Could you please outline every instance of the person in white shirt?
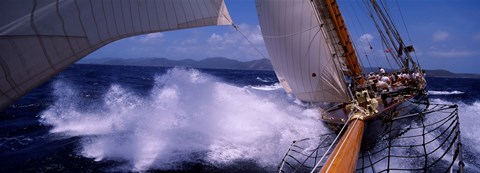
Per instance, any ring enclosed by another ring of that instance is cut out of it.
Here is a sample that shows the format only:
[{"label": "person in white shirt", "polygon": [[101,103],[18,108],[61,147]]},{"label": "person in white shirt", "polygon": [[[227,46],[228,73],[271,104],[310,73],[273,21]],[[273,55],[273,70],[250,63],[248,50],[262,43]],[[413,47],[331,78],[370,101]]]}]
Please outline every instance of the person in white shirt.
[{"label": "person in white shirt", "polygon": [[391,83],[391,82],[388,76],[387,75],[383,75],[380,79],[381,81],[385,82],[390,85]]},{"label": "person in white shirt", "polygon": [[379,67],[379,71],[381,75],[385,74],[385,69],[384,69],[381,67]]}]

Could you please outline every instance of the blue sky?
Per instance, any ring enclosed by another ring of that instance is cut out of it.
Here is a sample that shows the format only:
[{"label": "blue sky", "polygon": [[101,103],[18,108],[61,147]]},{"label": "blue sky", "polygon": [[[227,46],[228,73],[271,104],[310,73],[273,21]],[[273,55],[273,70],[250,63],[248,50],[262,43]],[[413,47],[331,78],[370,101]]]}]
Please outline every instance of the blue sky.
[{"label": "blue sky", "polygon": [[[416,55],[423,69],[444,69],[461,73],[480,73],[480,23],[480,0],[474,0],[397,0],[408,29],[409,37],[403,25],[397,5],[397,1],[389,0],[382,1],[389,5],[393,17],[406,43],[415,45]],[[89,55],[85,58],[98,58],[113,57],[126,58],[149,57],[165,57],[171,59],[202,59],[210,57],[225,57],[242,61],[258,59],[268,55],[262,39],[257,17],[254,0],[226,0],[227,7],[233,20],[252,43],[261,53],[257,52],[232,26],[214,26],[150,34],[123,39],[110,44]],[[360,0],[339,0],[339,4],[351,34],[351,39],[355,42],[358,54],[363,57],[369,55],[370,64],[375,67],[379,66],[388,67],[381,45],[380,39],[372,22],[368,20],[367,12]],[[373,45],[373,51],[367,48],[366,39]],[[368,67],[368,61],[362,57],[363,61]]]}]

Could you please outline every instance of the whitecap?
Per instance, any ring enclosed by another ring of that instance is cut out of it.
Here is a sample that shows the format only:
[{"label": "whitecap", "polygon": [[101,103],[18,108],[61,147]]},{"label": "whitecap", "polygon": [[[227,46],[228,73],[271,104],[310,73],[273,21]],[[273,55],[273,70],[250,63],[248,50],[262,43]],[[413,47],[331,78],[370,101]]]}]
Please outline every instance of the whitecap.
[{"label": "whitecap", "polygon": [[464,92],[460,91],[428,91],[428,94],[433,95],[457,95],[464,94]]},{"label": "whitecap", "polygon": [[111,85],[109,90],[104,94],[98,110],[83,111],[79,99],[78,91],[66,82],[58,81],[54,84],[55,103],[40,114],[42,123],[52,126],[51,133],[57,133],[69,136],[78,136],[82,138],[79,151],[85,157],[92,158],[96,161],[107,160],[118,160],[127,161],[130,170],[139,171],[151,169],[178,169],[180,162],[197,161],[199,153],[204,153],[201,159],[214,164],[227,164],[239,159],[253,160],[264,167],[275,167],[293,140],[320,135],[328,130],[319,119],[319,111],[314,109],[307,109],[295,103],[283,92],[262,91],[258,92],[249,92],[247,88],[231,85],[193,69],[174,68],[155,78],[155,85],[148,96],[140,96],[121,85]]}]

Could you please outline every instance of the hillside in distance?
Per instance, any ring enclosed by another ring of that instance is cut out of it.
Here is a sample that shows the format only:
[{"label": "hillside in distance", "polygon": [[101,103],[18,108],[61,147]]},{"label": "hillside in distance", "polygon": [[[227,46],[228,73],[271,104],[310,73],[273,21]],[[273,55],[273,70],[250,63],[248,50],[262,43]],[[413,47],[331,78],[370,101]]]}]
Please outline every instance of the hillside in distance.
[{"label": "hillside in distance", "polygon": [[[253,60],[244,62],[236,60],[226,58],[222,57],[216,57],[212,58],[208,58],[201,60],[186,59],[180,60],[172,60],[165,58],[131,58],[127,59],[117,58],[107,58],[85,59],[78,62],[80,64],[90,64],[113,65],[141,66],[169,67],[173,67],[178,66],[198,68],[211,69],[224,69],[247,70],[252,70],[273,71],[273,68],[269,59],[265,59]],[[480,74],[455,73],[445,70],[439,69],[437,70],[425,70],[428,77],[460,78],[475,78],[480,79]],[[372,71],[377,72],[379,68],[370,67],[365,68],[367,73]],[[397,70],[387,69],[385,70],[388,72],[396,71]]]},{"label": "hillside in distance", "polygon": [[253,60],[244,62],[221,57],[215,57],[213,58],[208,58],[201,60],[184,59],[182,60],[172,60],[165,58],[131,58],[127,59],[117,58],[104,58],[90,59],[82,60],[77,63],[82,64],[90,64],[113,65],[118,65],[141,66],[171,67],[179,66],[188,67],[210,69],[225,69],[248,70],[254,70],[273,71],[273,68],[269,59],[265,59]]}]

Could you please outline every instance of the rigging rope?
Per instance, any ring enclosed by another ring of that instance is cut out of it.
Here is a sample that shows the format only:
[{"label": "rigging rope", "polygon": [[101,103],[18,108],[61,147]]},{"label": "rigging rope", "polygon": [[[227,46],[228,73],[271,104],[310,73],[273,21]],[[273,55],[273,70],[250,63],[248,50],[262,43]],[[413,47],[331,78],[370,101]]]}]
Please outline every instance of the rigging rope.
[{"label": "rigging rope", "polygon": [[[343,134],[349,136],[352,131],[356,125],[358,121],[362,121],[364,120],[355,119],[351,129],[349,128],[350,130],[346,133],[348,134]],[[330,172],[329,171],[333,163],[335,163],[334,160],[336,160],[337,157],[339,153],[338,151],[334,156],[332,162],[331,161],[326,170],[326,172]],[[342,148],[342,147],[346,141],[345,139],[340,145],[340,148]],[[313,173],[314,170],[313,169],[311,173]],[[344,123],[347,124],[349,123]]]},{"label": "rigging rope", "polygon": [[[341,135],[337,135],[333,142],[331,144],[328,148],[324,155],[322,155],[322,157],[320,159],[315,165],[310,173],[313,173],[320,164],[327,154],[327,152],[328,154],[336,142],[340,136]],[[338,134],[342,134],[343,130],[344,132],[345,127],[347,127],[348,123],[345,123],[342,128]],[[351,112],[348,117],[349,119],[352,115],[352,114]]]},{"label": "rigging rope", "polygon": [[264,58],[267,59],[265,55],[251,42],[245,34],[241,31],[239,27],[232,22],[232,26],[242,35],[255,50]]},{"label": "rigging rope", "polygon": [[[395,1],[397,6],[397,7],[399,10],[400,15],[405,29],[407,34],[407,38],[409,39],[410,44],[414,45],[413,44],[413,43],[408,29],[406,25],[406,23],[404,19],[402,11],[397,0]],[[416,51],[413,51],[416,62],[417,60],[417,64],[420,68],[420,64],[417,56]]]},{"label": "rigging rope", "polygon": [[[265,55],[251,42],[248,38],[240,29],[232,20],[231,21],[223,11],[221,14],[230,24],[231,22],[232,27],[241,34],[254,49],[264,58],[267,59]],[[222,2],[217,2],[216,4],[218,8],[218,9],[222,9],[220,8],[222,4],[220,3]]]},{"label": "rigging rope", "polygon": [[[368,58],[367,53],[368,52],[374,59],[377,67],[379,67],[376,54],[373,51],[373,46],[370,40],[371,39],[366,38],[365,40],[367,43],[369,47],[370,51],[364,50],[366,49],[362,47],[363,50],[366,58],[368,62],[370,68],[372,68],[371,64]],[[349,5],[350,9],[355,17],[355,18],[361,29],[362,33],[368,34],[364,28],[361,21],[360,20],[356,11],[352,4],[355,1],[347,1]],[[362,56],[357,56],[360,57]],[[361,38],[360,36],[359,38]]]}]

